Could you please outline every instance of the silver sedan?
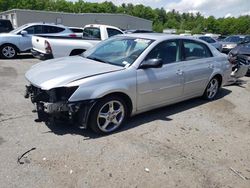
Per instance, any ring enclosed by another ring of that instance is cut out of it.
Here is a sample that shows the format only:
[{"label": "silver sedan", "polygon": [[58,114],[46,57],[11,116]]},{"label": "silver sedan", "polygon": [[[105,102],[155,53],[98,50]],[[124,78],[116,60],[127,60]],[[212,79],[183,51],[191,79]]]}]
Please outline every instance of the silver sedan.
[{"label": "silver sedan", "polygon": [[220,88],[227,82],[231,72],[231,67],[225,55],[221,53],[212,46],[198,39],[191,39],[186,37],[160,34],[129,34],[113,37],[100,43],[80,56],[66,57],[47,61],[36,64],[25,74],[28,81],[26,97],[30,97],[32,102],[37,105],[38,120],[42,121],[57,120],[69,120],[78,123],[81,127],[85,128],[89,127],[96,132],[104,134],[110,133],[120,128],[126,119],[130,116],[156,108],[175,103],[192,98],[201,96],[208,100],[213,100],[216,96]]}]

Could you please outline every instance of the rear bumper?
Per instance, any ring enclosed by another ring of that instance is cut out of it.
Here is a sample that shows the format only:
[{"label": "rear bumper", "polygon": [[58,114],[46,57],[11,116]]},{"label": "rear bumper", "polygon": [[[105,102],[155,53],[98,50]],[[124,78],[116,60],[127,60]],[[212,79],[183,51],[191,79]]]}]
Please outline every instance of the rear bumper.
[{"label": "rear bumper", "polygon": [[53,59],[53,55],[51,54],[47,54],[39,52],[33,49],[31,49],[31,52],[34,57],[39,59],[42,60]]}]

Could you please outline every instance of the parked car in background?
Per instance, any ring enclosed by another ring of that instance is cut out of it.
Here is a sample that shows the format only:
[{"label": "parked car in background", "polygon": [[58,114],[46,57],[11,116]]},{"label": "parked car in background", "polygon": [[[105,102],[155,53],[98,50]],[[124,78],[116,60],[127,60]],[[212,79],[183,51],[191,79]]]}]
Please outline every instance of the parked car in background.
[{"label": "parked car in background", "polygon": [[154,31],[148,30],[141,30],[137,29],[139,30],[126,30],[123,32],[127,34],[134,33],[154,33]]},{"label": "parked car in background", "polygon": [[39,59],[43,60],[68,56],[78,55],[82,53],[88,49],[94,46],[101,41],[118,34],[123,34],[123,33],[119,28],[111,26],[106,25],[94,24],[89,24],[91,25],[86,25],[83,29],[82,39],[77,38],[55,37],[45,36],[47,37],[41,36],[33,36],[32,39],[32,43],[33,47],[32,52],[33,56]]},{"label": "parked car in background", "polygon": [[[238,60],[243,61],[241,62],[249,65],[250,63],[250,42],[248,43],[241,44],[237,46],[229,52],[229,57],[236,57],[236,60],[238,57]],[[247,73],[248,74],[250,74],[250,68],[249,66]]]},{"label": "parked car in background", "polygon": [[40,121],[47,121],[52,118],[57,119],[68,119],[78,123],[85,129],[88,125],[94,132],[108,134],[118,129],[127,117],[156,108],[171,104],[188,99],[201,96],[208,100],[213,100],[216,96],[220,88],[226,83],[230,76],[231,71],[231,67],[226,55],[221,53],[213,47],[202,41],[193,38],[161,34],[143,34],[128,34],[116,36],[102,42],[87,51],[80,56],[68,57],[42,62],[35,65],[24,75],[30,84],[27,88],[26,99],[31,95],[31,100],[37,107],[38,117]]},{"label": "parked car in background", "polygon": [[195,35],[193,36],[204,41],[214,46],[217,50],[221,52],[222,50],[222,44],[211,37],[202,35]]},{"label": "parked car in background", "polygon": [[60,25],[51,24],[43,23],[30,23],[22,26],[14,30],[9,33],[0,34],[0,57],[8,59],[15,58],[18,53],[28,52],[31,50],[32,46],[31,37],[38,34],[43,36],[47,35],[62,36],[70,36],[73,32],[67,27]]},{"label": "parked car in background", "polygon": [[216,40],[220,42],[224,40],[227,36],[223,35],[220,35]]},{"label": "parked car in background", "polygon": [[2,19],[0,19],[0,33],[7,33],[13,30],[13,28],[12,24],[10,20]]},{"label": "parked car in background", "polygon": [[77,37],[81,38],[83,34],[83,30],[85,29],[78,27],[69,27],[69,28],[75,35]]},{"label": "parked car in background", "polygon": [[222,41],[221,40],[222,46],[222,52],[224,53],[228,53],[239,44],[242,43],[247,43],[245,42],[250,41],[250,35],[244,36],[246,35],[232,35],[234,36],[229,36]]}]

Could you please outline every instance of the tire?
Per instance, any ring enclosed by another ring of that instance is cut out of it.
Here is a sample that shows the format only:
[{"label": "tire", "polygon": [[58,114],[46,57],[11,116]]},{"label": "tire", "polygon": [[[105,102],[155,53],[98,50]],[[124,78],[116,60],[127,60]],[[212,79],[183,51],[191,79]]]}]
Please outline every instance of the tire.
[{"label": "tire", "polygon": [[214,100],[218,93],[220,86],[220,82],[218,78],[217,77],[213,77],[209,82],[204,92],[203,97],[204,99],[209,100]]},{"label": "tire", "polygon": [[117,96],[110,96],[100,100],[93,108],[90,114],[89,122],[88,122],[90,127],[95,133],[100,134],[108,134],[113,132],[120,128],[122,124],[123,124],[127,117],[128,111],[126,104],[122,98]]},{"label": "tire", "polygon": [[17,49],[14,45],[10,44],[5,44],[1,46],[0,50],[0,54],[1,58],[7,59],[11,59],[16,58],[17,54]]}]

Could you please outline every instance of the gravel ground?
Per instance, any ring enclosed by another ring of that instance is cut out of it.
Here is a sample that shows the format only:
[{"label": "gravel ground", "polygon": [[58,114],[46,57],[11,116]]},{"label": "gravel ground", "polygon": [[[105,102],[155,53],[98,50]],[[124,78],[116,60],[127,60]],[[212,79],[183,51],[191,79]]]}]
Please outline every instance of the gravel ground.
[{"label": "gravel ground", "polygon": [[[209,102],[199,99],[194,99],[174,105],[145,113],[131,118],[121,130],[114,134],[103,137],[98,137],[89,130],[81,130],[76,127],[67,125],[48,126],[43,123],[35,123],[36,114],[31,112],[34,107],[29,100],[23,99],[25,81],[24,74],[30,66],[40,61],[25,56],[21,59],[13,60],[0,60],[0,162],[0,187],[30,187],[34,188],[55,187],[136,187],[140,188],[153,187],[168,187],[193,188],[197,187],[212,188],[250,188],[250,77],[244,77],[240,85],[224,87],[216,101]],[[36,149],[25,155],[22,159],[23,164],[17,163],[18,157],[28,150],[35,147]]]}]

